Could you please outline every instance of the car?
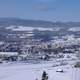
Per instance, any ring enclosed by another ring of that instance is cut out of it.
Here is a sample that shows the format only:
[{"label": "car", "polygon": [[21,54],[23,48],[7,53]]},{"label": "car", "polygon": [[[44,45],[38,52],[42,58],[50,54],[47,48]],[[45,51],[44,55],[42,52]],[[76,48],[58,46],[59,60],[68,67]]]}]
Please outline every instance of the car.
[{"label": "car", "polygon": [[64,72],[63,69],[57,69],[56,72]]}]

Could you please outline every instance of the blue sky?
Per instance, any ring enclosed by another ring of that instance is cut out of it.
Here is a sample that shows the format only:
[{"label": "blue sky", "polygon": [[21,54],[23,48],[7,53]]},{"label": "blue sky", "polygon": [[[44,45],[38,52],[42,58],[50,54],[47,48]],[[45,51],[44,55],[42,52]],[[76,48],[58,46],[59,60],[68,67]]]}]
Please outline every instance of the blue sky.
[{"label": "blue sky", "polygon": [[80,0],[0,0],[0,17],[16,17],[26,19],[41,20],[56,21],[80,21]]}]

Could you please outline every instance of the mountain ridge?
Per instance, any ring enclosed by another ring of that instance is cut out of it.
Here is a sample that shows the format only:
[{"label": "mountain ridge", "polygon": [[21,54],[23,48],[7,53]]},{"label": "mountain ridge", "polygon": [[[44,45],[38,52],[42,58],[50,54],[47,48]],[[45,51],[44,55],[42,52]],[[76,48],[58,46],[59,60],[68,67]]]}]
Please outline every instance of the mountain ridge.
[{"label": "mountain ridge", "polygon": [[18,26],[25,26],[38,27],[80,27],[80,22],[54,22],[41,20],[31,20],[18,18],[0,18],[0,26],[11,26],[9,25]]}]

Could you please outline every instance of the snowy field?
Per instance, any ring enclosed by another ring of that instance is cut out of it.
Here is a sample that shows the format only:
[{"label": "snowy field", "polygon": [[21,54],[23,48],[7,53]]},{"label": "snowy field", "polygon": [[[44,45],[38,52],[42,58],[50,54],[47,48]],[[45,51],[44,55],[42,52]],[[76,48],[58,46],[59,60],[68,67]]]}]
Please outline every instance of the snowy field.
[{"label": "snowy field", "polygon": [[[80,69],[76,68],[78,69],[72,68],[73,67],[69,65],[65,66],[51,67],[54,65],[51,63],[46,63],[42,64],[44,63],[40,64],[27,64],[23,63],[25,64],[1,64],[0,67],[0,80],[36,80],[36,78],[39,80],[41,80],[42,73],[44,70],[48,73],[49,79],[47,80],[80,80]],[[59,69],[63,69],[65,71],[63,73],[57,72],[55,72]]]},{"label": "snowy field", "polygon": [[12,26],[8,26],[10,27],[6,27],[6,29],[9,29],[13,31],[31,31],[35,30],[44,31],[48,31],[46,30],[51,31],[59,31],[61,29],[59,27],[55,28],[57,27],[52,28],[48,27],[47,28],[39,27],[30,27],[26,26],[28,27],[24,26],[16,26],[18,27]]},{"label": "snowy field", "polygon": [[68,32],[69,31],[75,32],[80,31],[80,27],[71,27],[73,28],[69,28]]}]

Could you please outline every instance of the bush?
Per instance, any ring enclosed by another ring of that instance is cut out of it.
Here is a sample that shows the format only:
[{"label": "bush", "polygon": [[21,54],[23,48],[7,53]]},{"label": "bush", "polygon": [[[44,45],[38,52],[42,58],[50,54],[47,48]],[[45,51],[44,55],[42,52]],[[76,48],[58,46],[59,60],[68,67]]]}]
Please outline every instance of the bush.
[{"label": "bush", "polygon": [[73,66],[77,68],[80,67],[80,62],[78,62]]}]

